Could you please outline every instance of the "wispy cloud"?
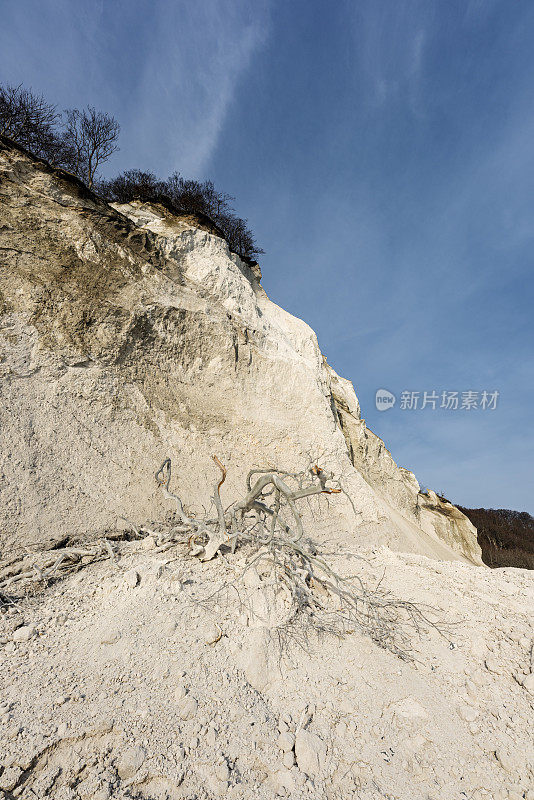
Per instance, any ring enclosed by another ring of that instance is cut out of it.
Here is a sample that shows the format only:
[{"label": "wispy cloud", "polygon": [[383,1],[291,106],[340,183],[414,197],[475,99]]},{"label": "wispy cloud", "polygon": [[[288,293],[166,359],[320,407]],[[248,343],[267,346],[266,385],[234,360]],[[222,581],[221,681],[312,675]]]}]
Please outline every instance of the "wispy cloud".
[{"label": "wispy cloud", "polygon": [[131,110],[132,118],[128,123],[132,148],[147,153],[149,165],[152,161],[150,150],[156,148],[158,166],[164,161],[167,169],[178,168],[193,174],[201,173],[211,156],[231,105],[238,82],[267,36],[269,21],[268,2],[249,3],[244,0],[231,0],[226,2],[168,3],[156,13],[153,21],[152,45],[146,56],[143,72]]},{"label": "wispy cloud", "polygon": [[365,2],[356,7],[350,5],[349,18],[352,23],[361,68],[369,93],[368,100],[372,106],[380,107],[387,102],[397,99],[407,100],[415,114],[419,113],[417,98],[419,80],[422,72],[428,27],[432,25],[432,9],[430,4],[415,0],[411,2],[395,4],[373,0],[372,4]]},{"label": "wispy cloud", "polygon": [[60,107],[93,104],[115,115],[122,126],[121,149],[111,168],[143,167],[163,173],[176,169],[194,176],[202,173],[216,145],[240,80],[267,38],[270,22],[270,0],[198,0],[195,4],[184,0],[116,0],[112,3],[62,0],[22,0],[2,7],[3,22],[0,31],[0,80],[26,84],[43,93]]}]

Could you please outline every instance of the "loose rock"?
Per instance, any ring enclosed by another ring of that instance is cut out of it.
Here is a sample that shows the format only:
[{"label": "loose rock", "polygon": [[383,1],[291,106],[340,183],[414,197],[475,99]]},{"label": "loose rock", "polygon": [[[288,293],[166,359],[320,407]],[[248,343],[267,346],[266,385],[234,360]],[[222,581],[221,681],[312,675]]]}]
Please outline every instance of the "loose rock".
[{"label": "loose rock", "polygon": [[515,758],[509,753],[505,750],[501,748],[498,748],[495,753],[497,759],[500,764],[506,771],[511,772],[516,771],[518,765]]},{"label": "loose rock", "polygon": [[178,712],[181,718],[185,720],[191,719],[197,714],[198,704],[195,698],[194,699],[191,695],[187,695],[181,699],[178,705]]},{"label": "loose rock", "polygon": [[36,629],[34,625],[29,625],[17,628],[14,632],[12,638],[14,642],[26,642],[33,638],[36,632]]},{"label": "loose rock", "polygon": [[17,767],[8,767],[4,771],[0,777],[0,789],[4,791],[12,791],[17,785],[19,779],[22,774],[22,770]]},{"label": "loose rock", "polygon": [[230,775],[230,771],[226,763],[222,763],[215,767],[215,774],[218,780],[223,781],[228,781]]},{"label": "loose rock", "polygon": [[144,762],[146,757],[146,754],[143,748],[136,746],[126,750],[120,758],[117,764],[117,771],[121,779],[128,780],[134,777]]},{"label": "loose rock", "polygon": [[311,732],[305,729],[301,729],[297,734],[295,742],[295,753],[298,766],[304,773],[310,777],[318,776],[325,769],[327,750],[326,746],[318,736]]},{"label": "loose rock", "polygon": [[278,738],[277,743],[278,747],[284,752],[288,752],[294,749],[295,743],[295,737],[290,733],[286,731],[280,734]]},{"label": "loose rock", "polygon": [[156,542],[153,536],[147,536],[147,537],[143,539],[141,545],[141,549],[147,551],[154,549],[156,546]]},{"label": "loose rock", "polygon": [[289,769],[292,768],[295,762],[295,757],[293,752],[291,751],[287,751],[289,752],[285,752],[282,760],[285,767]]},{"label": "loose rock", "polygon": [[124,580],[126,585],[132,588],[134,588],[138,585],[140,578],[139,574],[136,569],[131,569],[126,572],[124,576]]}]

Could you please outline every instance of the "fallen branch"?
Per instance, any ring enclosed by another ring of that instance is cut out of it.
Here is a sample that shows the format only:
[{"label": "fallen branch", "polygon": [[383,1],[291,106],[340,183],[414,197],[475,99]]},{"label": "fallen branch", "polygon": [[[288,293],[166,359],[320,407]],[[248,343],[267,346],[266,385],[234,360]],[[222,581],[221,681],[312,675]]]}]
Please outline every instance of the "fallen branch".
[{"label": "fallen branch", "polygon": [[[293,473],[275,468],[255,468],[247,474],[245,495],[223,509],[220,490],[227,477],[227,470],[217,456],[211,458],[222,473],[214,485],[212,500],[216,513],[216,518],[195,518],[186,514],[181,498],[171,488],[172,465],[170,458],[165,459],[154,475],[165,496],[175,504],[174,518],[170,522],[153,527],[137,527],[128,521],[132,534],[138,540],[151,536],[155,540],[157,552],[161,552],[177,545],[186,545],[189,556],[208,562],[226,550],[232,553],[238,548],[247,554],[246,568],[232,581],[226,582],[198,602],[218,601],[225,592],[235,593],[243,605],[241,586],[245,573],[263,563],[268,577],[261,583],[264,591],[276,598],[283,596],[288,601],[283,621],[276,626],[280,636],[298,637],[298,631],[326,632],[340,636],[359,630],[370,636],[377,644],[404,659],[411,658],[411,633],[433,628],[444,636],[444,628],[434,620],[432,610],[393,597],[383,587],[381,581],[371,590],[358,575],[345,577],[337,573],[317,550],[317,546],[305,536],[303,521],[298,505],[302,500],[317,496],[346,494],[340,480],[313,461],[302,471]],[[20,589],[30,585],[44,586],[90,563],[105,559],[117,563],[117,554],[105,536],[95,543],[79,547],[67,547],[40,555],[40,564],[34,554],[26,556],[23,562],[0,566],[0,590]]]}]

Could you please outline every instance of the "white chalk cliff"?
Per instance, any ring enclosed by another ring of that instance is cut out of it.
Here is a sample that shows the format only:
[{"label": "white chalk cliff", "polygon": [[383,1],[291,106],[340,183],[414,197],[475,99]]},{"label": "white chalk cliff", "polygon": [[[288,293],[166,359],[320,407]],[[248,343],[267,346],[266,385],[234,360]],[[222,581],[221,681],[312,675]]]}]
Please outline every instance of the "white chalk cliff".
[{"label": "white chalk cliff", "polygon": [[193,509],[210,503],[205,489],[213,482],[212,452],[228,466],[227,494],[232,500],[251,466],[268,465],[299,469],[314,457],[341,476],[353,503],[340,495],[313,522],[323,536],[335,536],[355,547],[385,544],[396,550],[481,563],[475,530],[465,516],[431,492],[423,495],[413,474],[397,466],[385,446],[365,425],[352,384],[336,375],[323,356],[311,328],[270,301],[261,286],[259,269],[230,252],[225,241],[193,218],[175,216],[161,206],[136,202],[112,208],[74,179],[2,140],[0,144],[0,426],[3,435],[0,456],[0,545],[2,549],[96,534],[116,526],[120,516],[139,522],[160,517],[167,510],[153,474],[164,458],[171,456],[177,488]]},{"label": "white chalk cliff", "polygon": [[[423,495],[413,474],[397,466],[382,441],[366,428],[352,384],[336,375],[323,357],[312,329],[270,302],[260,284],[259,267],[241,262],[206,221],[137,202],[111,208],[68,174],[54,170],[0,137],[0,798],[7,800],[189,800],[193,798],[335,800],[341,798],[415,800],[534,800],[532,715],[534,708],[533,571],[481,567],[475,529],[459,511],[430,492]],[[234,551],[219,520],[222,545],[213,559],[202,546],[154,478],[164,458],[172,458],[172,489],[180,493],[188,515],[205,520],[219,473],[211,454],[216,454],[229,469],[221,494],[224,505],[243,496],[244,478],[253,466],[302,470],[314,460],[337,474],[348,494],[301,496],[306,537],[296,538],[239,534]],[[147,527],[135,535],[122,517]]]}]

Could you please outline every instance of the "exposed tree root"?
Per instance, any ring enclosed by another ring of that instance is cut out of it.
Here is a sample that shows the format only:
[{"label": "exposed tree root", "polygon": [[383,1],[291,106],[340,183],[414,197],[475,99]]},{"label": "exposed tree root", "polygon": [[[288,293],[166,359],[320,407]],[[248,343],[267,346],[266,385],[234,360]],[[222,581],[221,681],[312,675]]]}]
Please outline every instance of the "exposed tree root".
[{"label": "exposed tree root", "polygon": [[[261,565],[263,578],[261,586],[275,604],[282,602],[284,610],[278,622],[273,625],[282,639],[289,638],[301,643],[311,631],[329,633],[340,637],[359,629],[380,646],[405,659],[412,658],[411,637],[432,627],[444,636],[444,628],[434,618],[433,610],[391,596],[380,584],[370,589],[359,576],[342,576],[331,567],[312,540],[306,538],[298,502],[306,498],[345,493],[339,479],[313,461],[303,471],[295,473],[269,468],[251,470],[246,478],[246,494],[224,510],[219,491],[226,478],[226,469],[217,456],[212,456],[222,475],[214,486],[212,500],[217,517],[200,519],[187,516],[180,497],[170,489],[172,467],[170,458],[164,461],[155,476],[165,496],[175,504],[174,518],[156,529],[133,526],[124,538],[154,537],[156,549],[161,552],[179,544],[187,546],[189,556],[208,562],[219,554],[240,552],[246,559],[246,565],[232,581],[226,581],[207,597],[197,599],[201,603],[219,602],[223,596],[233,594],[246,611],[247,602],[242,591],[245,574]],[[109,537],[89,545],[68,547],[26,557],[23,561],[0,565],[0,590],[5,596],[27,592],[29,585],[42,587],[90,563],[105,559],[116,560],[116,553]]]}]

